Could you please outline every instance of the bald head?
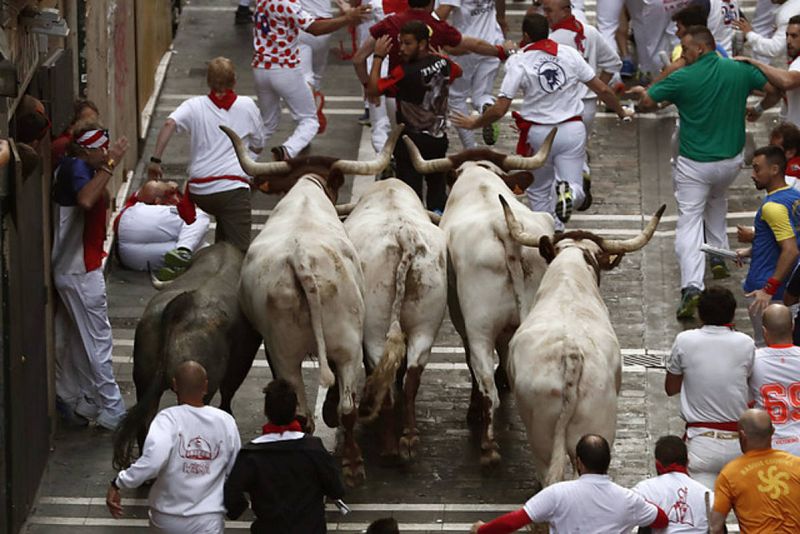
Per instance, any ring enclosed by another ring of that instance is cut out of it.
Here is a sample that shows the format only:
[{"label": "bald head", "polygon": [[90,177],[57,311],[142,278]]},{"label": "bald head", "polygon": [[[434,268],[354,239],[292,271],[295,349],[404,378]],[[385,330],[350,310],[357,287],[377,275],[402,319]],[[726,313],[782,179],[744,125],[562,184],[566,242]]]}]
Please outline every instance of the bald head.
[{"label": "bald head", "polygon": [[177,184],[172,181],[149,180],[143,185],[137,193],[137,197],[138,201],[148,204],[176,204],[174,198],[177,193]]},{"label": "bald head", "polygon": [[769,345],[792,343],[793,326],[791,310],[783,304],[776,303],[768,306],[764,311],[762,321],[765,339]]},{"label": "bald head", "polygon": [[205,394],[207,390],[207,376],[206,371],[203,366],[194,361],[185,361],[177,367],[173,380],[173,386],[180,400],[187,400],[198,397],[202,398]]},{"label": "bald head", "polygon": [[774,429],[768,412],[761,409],[747,409],[739,420],[739,425],[740,433],[745,435],[742,444],[742,450],[746,452],[747,450],[769,448],[771,445],[771,439]]}]

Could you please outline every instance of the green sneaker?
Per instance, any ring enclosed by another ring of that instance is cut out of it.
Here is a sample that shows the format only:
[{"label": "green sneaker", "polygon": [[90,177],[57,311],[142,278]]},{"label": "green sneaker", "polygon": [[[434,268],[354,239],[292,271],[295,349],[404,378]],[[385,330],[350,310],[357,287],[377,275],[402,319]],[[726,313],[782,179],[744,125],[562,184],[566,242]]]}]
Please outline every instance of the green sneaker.
[{"label": "green sneaker", "polygon": [[177,268],[169,267],[165,266],[156,271],[155,276],[158,281],[163,282],[173,281],[178,277],[185,272],[186,268]]},{"label": "green sneaker", "polygon": [[555,215],[561,222],[566,223],[570,220],[572,212],[572,195],[570,185],[566,182],[558,182],[556,186],[556,196]]},{"label": "green sneaker", "polygon": [[183,269],[187,268],[191,264],[192,256],[192,252],[185,248],[178,248],[167,252],[164,256],[164,262],[166,266]]},{"label": "green sneaker", "polygon": [[723,258],[713,257],[710,260],[710,262],[712,275],[715,280],[725,279],[730,277],[730,272]]},{"label": "green sneaker", "polygon": [[681,290],[681,295],[682,293],[680,304],[676,312],[676,319],[690,319],[694,317],[695,311],[698,305],[701,291],[699,289],[690,286]]},{"label": "green sneaker", "polygon": [[[482,128],[482,134],[483,140],[486,145],[492,146],[496,144],[499,139],[500,129],[499,124],[496,122],[491,124],[487,125]],[[487,108],[491,107],[491,104],[486,103],[481,110],[482,114]]]}]

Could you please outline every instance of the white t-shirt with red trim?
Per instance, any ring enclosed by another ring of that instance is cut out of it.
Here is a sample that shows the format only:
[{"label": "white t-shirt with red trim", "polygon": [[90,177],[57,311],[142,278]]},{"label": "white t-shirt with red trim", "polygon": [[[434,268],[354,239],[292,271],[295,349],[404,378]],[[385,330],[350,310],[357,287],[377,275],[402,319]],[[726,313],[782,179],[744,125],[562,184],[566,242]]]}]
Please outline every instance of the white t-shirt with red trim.
[{"label": "white t-shirt with red trim", "polygon": [[[208,96],[196,96],[185,101],[168,117],[176,122],[178,132],[190,132],[190,163],[187,171],[190,179],[223,176],[234,176],[247,179],[247,175],[241,167],[230,140],[218,126],[224,125],[236,132],[248,148],[262,148],[266,142],[263,130],[263,124],[259,110],[252,98],[239,95],[231,107],[227,110],[217,107]],[[242,181],[225,179],[200,184],[190,183],[190,192],[194,194],[206,195],[250,186]],[[251,157],[256,158],[256,153],[250,153]]]},{"label": "white t-shirt with red trim", "polygon": [[299,0],[259,0],[256,7],[253,32],[254,56],[251,65],[254,68],[270,69],[277,68],[297,68],[300,61],[298,47],[300,30],[306,30],[316,19],[303,8]]},{"label": "white t-shirt with red trim", "polygon": [[676,472],[670,472],[639,482],[632,490],[641,495],[646,499],[660,507],[667,515],[670,525],[665,529],[653,529],[654,534],[670,534],[708,532],[708,520],[705,502],[705,494],[709,493],[709,507],[713,506],[713,492],[684,473]]},{"label": "white t-shirt with red trim", "polygon": [[755,407],[767,410],[770,414],[775,430],[773,437],[773,448],[780,449],[800,457],[800,346],[775,346],[757,349],[750,381],[750,394],[755,403]]},{"label": "white t-shirt with red trim", "polygon": [[523,102],[520,113],[524,119],[541,124],[558,124],[583,113],[582,84],[594,78],[595,73],[579,52],[570,46],[557,45],[557,54],[553,55],[542,50],[532,50],[529,45],[522,52],[512,55],[506,62],[506,71],[498,96],[513,99],[519,90],[523,93]]}]

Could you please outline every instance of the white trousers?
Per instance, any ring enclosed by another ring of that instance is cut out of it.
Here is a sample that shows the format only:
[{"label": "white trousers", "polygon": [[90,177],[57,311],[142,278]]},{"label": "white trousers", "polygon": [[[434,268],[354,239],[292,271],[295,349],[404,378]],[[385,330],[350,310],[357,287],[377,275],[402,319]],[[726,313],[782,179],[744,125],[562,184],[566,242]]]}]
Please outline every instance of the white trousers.
[{"label": "white trousers", "polygon": [[[589,137],[591,136],[597,110],[597,96],[593,96],[590,98],[583,98],[584,108],[582,118],[586,133],[586,143],[588,146]],[[588,154],[584,158],[583,172],[590,175],[590,170],[588,162]]]},{"label": "white trousers", "polygon": [[672,43],[675,39],[675,25],[671,20],[671,16],[664,6],[664,0],[643,0],[626,3],[631,17],[631,26],[635,37],[638,63],[641,71],[655,75],[661,71],[662,63],[658,56],[660,51],[670,52]]},{"label": "white trousers", "polygon": [[713,491],[716,479],[720,471],[727,463],[741,455],[740,445],[738,439],[723,439],[707,436],[697,436],[687,440],[688,458],[688,470],[691,477]]},{"label": "white trousers", "polygon": [[727,199],[727,192],[730,185],[737,177],[742,163],[742,155],[714,162],[698,162],[679,155],[673,169],[673,188],[678,208],[678,216],[675,240],[675,250],[681,270],[681,288],[692,286],[700,289],[704,289],[705,259],[704,254],[699,250],[704,241],[704,229],[705,241],[714,246],[727,249],[729,245],[726,229]]},{"label": "white trousers", "polygon": [[294,158],[301,151],[308,146],[318,131],[319,127],[313,95],[305,81],[302,69],[298,68],[288,68],[268,69],[254,68],[253,70],[259,107],[264,125],[264,133],[267,140],[273,135],[279,126],[281,113],[280,101],[284,101],[297,124],[293,133],[283,144],[289,156]]},{"label": "white trousers", "polygon": [[72,274],[54,273],[54,282],[69,319],[58,322],[67,328],[63,335],[64,347],[57,351],[56,382],[56,394],[71,407],[82,397],[95,400],[101,408],[111,416],[115,417],[125,413],[125,406],[113,373],[112,358],[112,329],[108,318],[105,281],[102,270],[99,268],[88,273]]},{"label": "white trousers", "polygon": [[331,38],[331,34],[316,36],[301,30],[298,43],[298,47],[300,60],[300,67],[303,72],[306,83],[318,90],[320,89],[323,76],[328,66],[329,44]]},{"label": "white trousers", "polygon": [[[368,103],[371,127],[371,140],[374,151],[378,153],[382,150],[388,138],[396,116],[396,99],[381,96],[378,105]],[[381,71],[381,76],[388,76],[388,61],[383,61]],[[367,68],[371,73],[372,63],[372,56],[367,57]]]},{"label": "white trousers", "polygon": [[[568,182],[572,192],[573,206],[580,206],[583,202],[585,196],[583,191],[582,172],[585,157],[586,129],[581,121],[571,121],[559,124],[549,157],[543,166],[536,171],[533,184],[527,189],[526,193],[531,210],[549,213],[554,216],[556,230],[563,230],[564,226],[555,216],[554,180],[557,174],[560,180]],[[554,125],[535,125],[530,128],[528,135],[528,142],[535,152],[537,151]]]},{"label": "white trousers", "polygon": [[[465,115],[470,113],[467,103],[468,98],[472,98],[472,108],[480,112],[484,105],[495,103],[492,94],[495,78],[500,65],[500,60],[493,57],[482,56],[475,54],[458,55],[457,62],[463,71],[462,76],[454,81],[449,90],[449,106],[451,110],[455,110]],[[474,131],[460,128],[456,128],[457,132],[462,144],[465,149],[477,147]]]},{"label": "white trousers", "polygon": [[225,525],[224,515],[221,513],[213,513],[190,516],[178,516],[160,513],[150,509],[149,514],[151,531],[161,534],[223,534]]},{"label": "white trousers", "polygon": [[180,217],[169,210],[164,210],[165,206],[151,206],[140,203],[124,211],[120,221],[118,231],[118,249],[121,261],[129,269],[144,271],[148,269],[148,264],[151,269],[158,269],[164,265],[164,254],[177,248],[185,248],[194,253],[202,244],[208,230],[210,219],[206,213],[197,209],[195,222],[188,226]]},{"label": "white trousers", "polygon": [[619,51],[616,43],[615,34],[619,26],[619,22],[622,10],[626,0],[597,0],[596,11],[596,22],[598,31],[613,49]]}]

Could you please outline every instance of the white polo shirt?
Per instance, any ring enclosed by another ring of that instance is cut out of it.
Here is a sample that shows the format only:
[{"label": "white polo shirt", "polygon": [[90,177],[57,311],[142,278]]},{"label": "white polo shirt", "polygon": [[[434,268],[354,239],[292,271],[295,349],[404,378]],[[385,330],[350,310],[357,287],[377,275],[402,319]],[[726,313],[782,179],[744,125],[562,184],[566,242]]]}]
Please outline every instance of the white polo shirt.
[{"label": "white polo shirt", "polygon": [[757,349],[750,384],[750,394],[755,403],[755,407],[767,410],[770,414],[775,430],[773,437],[773,448],[780,449],[800,457],[800,346],[789,347],[768,347]]},{"label": "white polo shirt", "polygon": [[676,534],[680,533],[693,534],[701,532],[705,533],[708,528],[708,520],[705,502],[705,494],[709,493],[709,507],[713,506],[713,492],[684,473],[672,472],[641,481],[632,490],[658,506],[666,513],[670,524],[664,529],[653,529],[654,534]]},{"label": "white polo shirt", "polygon": [[[800,88],[796,88],[788,91],[785,94],[787,104],[786,108],[786,120],[791,123],[800,128]],[[798,56],[790,63],[788,70],[791,71],[800,71],[800,56]]]},{"label": "white polo shirt", "polygon": [[568,46],[557,45],[557,54],[554,56],[542,50],[531,50],[530,45],[521,52],[513,55],[506,62],[506,70],[498,96],[512,99],[520,90],[523,94],[523,102],[520,113],[524,119],[541,124],[558,124],[583,113],[582,85],[595,77],[595,72],[576,50]]},{"label": "white polo shirt", "polygon": [[[246,147],[259,148],[264,147],[263,125],[259,110],[252,98],[239,95],[231,107],[227,110],[217,107],[208,96],[196,96],[185,101],[168,117],[175,121],[179,132],[187,131],[190,135],[190,163],[187,171],[190,178],[199,178],[221,176],[235,176],[247,178],[247,174],[242,170],[230,139],[220,130],[219,125],[228,126],[242,138]],[[206,195],[239,188],[246,188],[250,186],[242,181],[219,180],[201,184],[190,184],[190,192],[194,194]],[[251,157],[256,158],[256,154],[251,153]]]},{"label": "white polo shirt", "polygon": [[532,522],[547,522],[551,524],[551,533],[572,533],[587,532],[588,525],[593,534],[628,534],[633,527],[650,525],[657,518],[658,508],[653,504],[646,501],[642,496],[612,482],[607,475],[585,474],[574,480],[554,484],[543,489],[525,503],[524,508]]},{"label": "white polo shirt", "polygon": [[[583,44],[584,48],[583,57],[592,69],[596,72],[604,71],[612,74],[621,71],[622,61],[616,51],[601,35],[596,27],[583,23],[584,37]],[[550,33],[550,38],[560,44],[577,49],[575,41],[576,32],[562,28]],[[596,98],[596,94],[584,84],[579,84],[581,98]]]},{"label": "white polo shirt", "polygon": [[[755,347],[752,337],[724,326],[707,326],[678,333],[666,363],[666,369],[669,373],[684,376],[680,394],[681,406],[681,415],[686,422],[736,422],[747,408],[748,400],[748,378],[752,372]],[[688,438],[706,431],[701,428],[687,428]]]},{"label": "white polo shirt", "polygon": [[482,39],[492,44],[501,44],[503,40],[503,35],[497,19],[495,0],[442,0],[440,4],[454,7],[450,19],[451,24],[464,35]]}]

